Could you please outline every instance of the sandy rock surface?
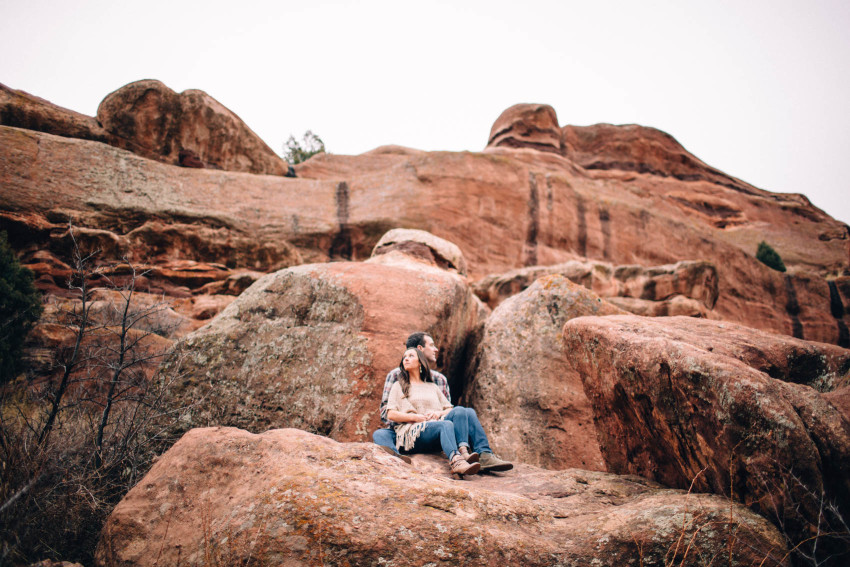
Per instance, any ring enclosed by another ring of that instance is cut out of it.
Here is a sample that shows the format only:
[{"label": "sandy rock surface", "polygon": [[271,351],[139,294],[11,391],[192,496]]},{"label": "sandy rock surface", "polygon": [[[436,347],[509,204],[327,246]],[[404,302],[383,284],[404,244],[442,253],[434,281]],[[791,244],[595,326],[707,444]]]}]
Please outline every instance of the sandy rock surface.
[{"label": "sandy rock surface", "polygon": [[[735,564],[777,565],[786,553],[778,532],[763,519],[723,498],[665,489],[642,479],[574,469],[554,472],[523,465],[511,472],[453,480],[447,474],[446,460],[438,456],[417,456],[412,467],[366,443],[341,443],[294,429],[274,430],[258,435],[231,428],[193,429],[171,448],[113,511],[102,533],[96,561],[97,566],[234,564],[249,561],[258,565],[476,565],[495,563],[510,565],[619,565],[675,559],[677,565],[705,565],[715,556],[731,554]],[[728,539],[730,514],[736,536]]]}]

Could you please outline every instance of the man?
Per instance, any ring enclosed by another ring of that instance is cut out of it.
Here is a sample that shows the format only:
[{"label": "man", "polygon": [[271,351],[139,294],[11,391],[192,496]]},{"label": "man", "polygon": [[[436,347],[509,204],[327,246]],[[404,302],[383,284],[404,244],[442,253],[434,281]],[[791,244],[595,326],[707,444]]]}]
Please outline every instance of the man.
[{"label": "man", "polygon": [[[386,428],[376,430],[373,434],[373,441],[387,451],[410,464],[411,460],[407,455],[400,454],[396,449],[396,436],[394,428],[396,424],[387,418],[387,405],[390,392],[393,386],[399,377],[400,369],[396,366],[386,377],[380,408],[381,419]],[[431,336],[423,332],[416,332],[407,337],[405,349],[415,348],[421,351],[431,366],[431,375],[435,383],[442,392],[446,399],[451,400],[448,382],[445,376],[432,368],[436,367],[438,350]],[[470,430],[470,445],[473,451],[480,454],[481,471],[505,471],[514,468],[511,463],[500,459],[493,454],[483,429],[478,424]]]}]

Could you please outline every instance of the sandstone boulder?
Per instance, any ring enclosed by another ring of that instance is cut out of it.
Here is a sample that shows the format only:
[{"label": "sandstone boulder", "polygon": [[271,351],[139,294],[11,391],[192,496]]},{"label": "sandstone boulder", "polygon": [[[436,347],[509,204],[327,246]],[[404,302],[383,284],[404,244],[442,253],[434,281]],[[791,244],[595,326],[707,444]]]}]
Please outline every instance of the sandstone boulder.
[{"label": "sandstone boulder", "polygon": [[531,148],[542,151],[562,153],[561,135],[555,110],[550,105],[534,104],[517,104],[504,111],[492,126],[487,147]]},{"label": "sandstone boulder", "polygon": [[538,280],[526,290],[502,302],[486,320],[467,373],[470,381],[464,395],[465,405],[475,408],[494,449],[505,457],[552,469],[579,468],[591,470],[606,470],[599,448],[592,410],[579,375],[570,365],[571,351],[563,348],[562,327],[568,320],[579,316],[621,314],[626,313],[604,301],[592,292],[560,275],[549,275]]},{"label": "sandstone boulder", "polygon": [[408,229],[393,229],[380,238],[372,253],[372,257],[384,254],[397,249],[407,255],[418,257],[433,265],[456,272],[462,276],[466,276],[466,263],[460,248],[453,243],[435,236],[425,231]]},{"label": "sandstone boulder", "polygon": [[378,409],[386,374],[399,364],[407,336],[413,331],[431,332],[441,350],[439,361],[454,388],[467,338],[478,322],[479,304],[461,276],[412,260],[402,264],[387,265],[372,260],[360,263],[342,262],[296,266],[262,277],[205,326],[179,342],[161,371],[182,377],[185,388],[178,394],[182,404],[201,399],[191,424],[224,424],[262,431],[271,427],[294,426],[345,440],[367,440],[379,424]]},{"label": "sandstone boulder", "polygon": [[417,456],[412,467],[378,449],[373,443],[341,443],[294,429],[274,430],[258,435],[230,428],[193,429],[168,451],[114,509],[102,532],[95,559],[98,566],[246,564],[259,565],[433,565],[589,565],[666,564],[704,566],[721,556],[736,565],[789,565],[780,535],[768,522],[746,509],[718,497],[665,489],[643,479],[579,470],[552,472],[524,466],[501,476],[476,476],[460,482],[432,470],[430,456]]},{"label": "sandstone boulder", "polygon": [[106,96],[98,108],[97,120],[110,135],[110,143],[148,158],[171,164],[192,167],[210,167],[232,171],[285,176],[288,167],[239,117],[203,91],[188,90],[178,94],[157,80],[142,80],[127,85]]},{"label": "sandstone boulder", "polygon": [[[574,318],[563,327],[566,347],[591,403],[603,456],[611,472],[637,474],[673,487],[693,486],[698,490],[733,496],[784,526],[797,544],[817,532],[824,533],[840,526],[840,518],[822,506],[831,502],[845,519],[850,514],[850,421],[822,394],[846,384],[850,373],[850,350],[774,335],[727,323],[679,317],[662,320],[629,316]],[[834,542],[819,541],[822,549]]]}]

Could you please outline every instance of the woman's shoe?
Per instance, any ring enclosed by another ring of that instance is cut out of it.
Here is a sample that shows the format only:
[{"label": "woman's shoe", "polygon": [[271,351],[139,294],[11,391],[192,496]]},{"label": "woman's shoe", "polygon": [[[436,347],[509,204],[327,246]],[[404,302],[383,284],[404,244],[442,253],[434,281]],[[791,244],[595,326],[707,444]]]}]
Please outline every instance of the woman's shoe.
[{"label": "woman's shoe", "polygon": [[470,463],[465,460],[461,454],[457,453],[450,461],[450,468],[452,473],[458,475],[462,478],[466,474],[476,474],[480,469],[479,463]]},{"label": "woman's shoe", "polygon": [[459,452],[464,459],[469,463],[475,463],[479,462],[479,454],[476,452],[471,452],[470,454],[468,447],[464,446],[459,447]]}]

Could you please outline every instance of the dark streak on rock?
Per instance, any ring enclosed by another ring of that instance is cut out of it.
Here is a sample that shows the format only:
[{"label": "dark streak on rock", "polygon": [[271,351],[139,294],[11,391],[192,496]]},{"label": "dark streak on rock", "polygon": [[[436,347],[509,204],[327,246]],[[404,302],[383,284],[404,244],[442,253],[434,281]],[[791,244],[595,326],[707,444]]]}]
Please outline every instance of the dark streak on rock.
[{"label": "dark streak on rock", "polygon": [[602,253],[604,259],[610,259],[611,232],[610,219],[610,214],[607,209],[599,208],[599,217],[603,239],[603,248]]},{"label": "dark streak on rock", "polygon": [[791,319],[792,329],[792,336],[796,338],[802,339],[804,338],[802,325],[799,318],[800,308],[798,300],[791,276],[786,274],[785,279],[785,285],[787,297],[786,310]]},{"label": "dark streak on rock", "polygon": [[540,216],[540,209],[539,196],[536,178],[534,172],[529,172],[528,226],[524,251],[523,265],[528,266],[532,266],[537,265],[538,260],[537,253]]},{"label": "dark streak on rock", "polygon": [[577,235],[578,253],[585,258],[587,255],[587,235],[586,205],[583,197],[576,191],[577,222],[578,236]]},{"label": "dark streak on rock", "polygon": [[843,319],[845,314],[845,309],[835,282],[833,281],[828,281],[830,293],[830,310],[832,315],[836,320],[839,333],[838,341],[838,345],[844,348],[850,348],[850,333],[846,324]]},{"label": "dark streak on rock", "polygon": [[329,252],[330,259],[341,259],[350,260],[352,257],[352,250],[353,248],[349,223],[349,209],[350,191],[347,182],[341,181],[337,186],[335,195],[335,199],[339,229],[337,233],[334,237]]}]

